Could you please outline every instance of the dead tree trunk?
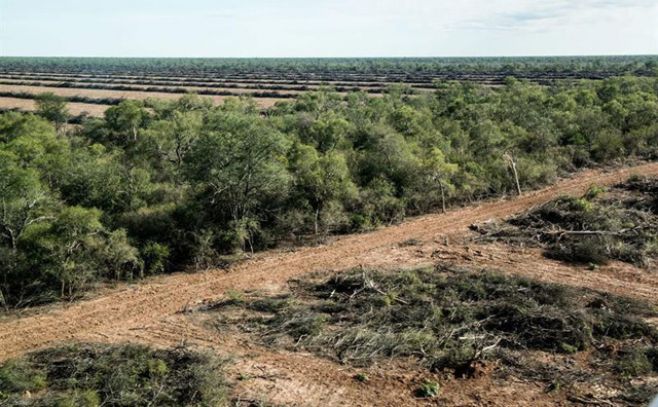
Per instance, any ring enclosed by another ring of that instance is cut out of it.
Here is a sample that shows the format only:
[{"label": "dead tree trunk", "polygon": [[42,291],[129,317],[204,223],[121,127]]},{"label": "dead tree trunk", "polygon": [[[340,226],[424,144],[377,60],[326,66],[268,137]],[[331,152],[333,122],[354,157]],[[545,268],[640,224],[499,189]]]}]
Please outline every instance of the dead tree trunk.
[{"label": "dead tree trunk", "polygon": [[440,188],[442,205],[442,213],[446,214],[446,205],[445,192],[445,188],[443,183],[440,178],[439,180],[438,178],[438,183]]},{"label": "dead tree trunk", "polygon": [[522,196],[522,192],[519,180],[517,168],[517,164],[513,156],[509,153],[505,153],[504,158],[508,161],[509,165],[512,170],[514,176],[516,188],[517,190],[518,196]]}]

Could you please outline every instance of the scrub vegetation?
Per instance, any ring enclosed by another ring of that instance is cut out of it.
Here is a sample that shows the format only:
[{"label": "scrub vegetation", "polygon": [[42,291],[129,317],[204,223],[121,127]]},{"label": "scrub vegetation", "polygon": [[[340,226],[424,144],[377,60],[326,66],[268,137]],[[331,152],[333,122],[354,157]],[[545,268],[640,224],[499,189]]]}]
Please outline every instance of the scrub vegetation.
[{"label": "scrub vegetation", "polygon": [[321,240],[325,235],[363,231],[398,222],[408,216],[442,210],[450,206],[493,196],[512,195],[549,183],[580,168],[654,158],[658,153],[658,83],[656,78],[623,77],[543,86],[509,78],[496,88],[461,82],[441,82],[434,91],[416,96],[403,87],[392,87],[380,98],[359,91],[346,96],[326,90],[305,93],[263,112],[250,98],[233,98],[218,106],[192,94],[175,101],[124,101],[107,109],[103,118],[86,118],[69,127],[66,101],[50,93],[39,97],[36,115],[8,112],[0,115],[0,305],[9,308],[33,305],[56,300],[77,298],[91,287],[102,282],[139,279],[145,276],[184,269],[199,269],[227,264],[225,259],[283,244],[299,244]]}]

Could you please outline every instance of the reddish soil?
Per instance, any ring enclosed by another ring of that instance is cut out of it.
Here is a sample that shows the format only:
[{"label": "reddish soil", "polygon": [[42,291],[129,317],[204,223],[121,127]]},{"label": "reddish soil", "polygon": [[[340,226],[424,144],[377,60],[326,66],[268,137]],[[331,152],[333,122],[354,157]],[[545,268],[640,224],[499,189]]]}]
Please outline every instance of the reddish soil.
[{"label": "reddish soil", "polygon": [[[219,299],[229,290],[277,291],[285,288],[287,280],[315,271],[341,271],[355,266],[408,267],[440,261],[522,275],[547,281],[586,287],[644,299],[658,306],[658,275],[618,262],[593,271],[546,259],[535,249],[516,249],[497,244],[481,245],[472,243],[467,228],[472,223],[511,216],[564,194],[581,195],[592,183],[607,185],[621,181],[633,174],[658,175],[658,162],[623,169],[584,171],[547,188],[517,198],[494,200],[475,206],[453,210],[443,215],[428,215],[369,233],[340,237],[323,246],[303,248],[295,251],[274,251],[262,253],[227,270],[212,270],[201,273],[163,276],[130,286],[123,285],[88,300],[66,305],[55,305],[0,319],[0,360],[65,341],[140,342],[158,346],[185,344],[211,350],[234,359],[228,374],[236,383],[235,396],[289,405],[421,405],[429,402],[413,398],[412,390],[430,373],[404,361],[392,361],[369,368],[366,373],[373,379],[366,385],[353,380],[354,369],[306,354],[267,349],[238,336],[226,334],[207,328],[202,313],[182,313],[204,302]],[[443,393],[433,404],[469,406],[543,406],[567,404],[530,382],[512,381],[502,384],[485,375],[476,379],[442,381]],[[421,241],[417,245],[400,247],[400,243],[412,238]],[[235,381],[238,374],[248,376],[249,380]]]}]

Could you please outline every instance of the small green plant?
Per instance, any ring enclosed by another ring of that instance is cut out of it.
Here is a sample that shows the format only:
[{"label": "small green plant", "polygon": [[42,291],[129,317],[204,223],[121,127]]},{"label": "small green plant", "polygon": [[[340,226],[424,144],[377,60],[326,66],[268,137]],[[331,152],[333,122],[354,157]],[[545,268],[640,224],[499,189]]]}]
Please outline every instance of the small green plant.
[{"label": "small green plant", "polygon": [[631,183],[635,183],[643,181],[645,178],[645,177],[639,174],[635,173],[636,174],[631,174],[628,179],[628,182]]},{"label": "small green plant", "polygon": [[597,184],[592,184],[587,191],[584,196],[584,198],[590,201],[593,200],[602,194],[606,192],[606,188],[596,185]]},{"label": "small green plant", "polygon": [[578,352],[579,348],[570,344],[562,342],[560,345],[562,351],[568,354],[574,354]]},{"label": "small green plant", "polygon": [[252,377],[250,374],[244,373],[243,374],[242,372],[238,374],[237,380],[240,381],[247,381],[252,379]]},{"label": "small green plant", "polygon": [[415,393],[416,397],[423,398],[432,398],[437,397],[440,393],[440,386],[437,382],[429,381],[425,381],[416,389]]},{"label": "small green plant", "polygon": [[242,292],[234,290],[227,290],[225,294],[226,298],[227,298],[226,302],[231,304],[236,305],[244,304],[245,300],[244,301],[244,296]]},{"label": "small green plant", "polygon": [[368,374],[360,372],[362,373],[357,373],[354,377],[355,380],[362,383],[365,383],[369,381],[369,379]]}]

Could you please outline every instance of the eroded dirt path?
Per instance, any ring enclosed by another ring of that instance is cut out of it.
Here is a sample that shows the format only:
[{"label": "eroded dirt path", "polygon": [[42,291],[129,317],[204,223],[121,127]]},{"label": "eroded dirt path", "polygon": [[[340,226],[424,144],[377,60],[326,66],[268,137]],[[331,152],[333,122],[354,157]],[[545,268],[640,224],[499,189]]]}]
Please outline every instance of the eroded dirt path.
[{"label": "eroded dirt path", "polygon": [[[480,252],[454,244],[440,248],[447,237],[463,236],[465,230],[471,223],[506,217],[543,203],[563,194],[582,194],[592,183],[606,185],[622,181],[631,174],[658,175],[658,162],[634,167],[609,171],[592,170],[583,172],[545,189],[527,194],[520,198],[487,202],[477,206],[454,210],[444,215],[429,215],[410,220],[400,225],[381,229],[371,233],[345,236],[323,246],[305,248],[292,252],[269,252],[260,254],[254,259],[231,268],[228,272],[224,270],[214,270],[196,274],[179,274],[155,278],[133,286],[125,286],[93,299],[67,306],[61,305],[48,307],[35,314],[19,318],[10,318],[0,323],[0,361],[17,355],[62,341],[77,340],[94,340],[108,342],[135,340],[146,342],[157,341],[157,335],[143,333],[183,310],[201,302],[220,298],[227,290],[268,289],[283,286],[289,279],[316,270],[341,270],[360,265],[376,266],[382,265],[430,263],[439,259],[458,263],[466,261],[476,265],[491,265],[505,272],[525,274],[545,280],[588,286],[648,299],[658,303],[658,280],[632,269],[606,269],[588,274],[574,273],[574,268],[555,262],[547,261],[531,251],[513,252],[495,245],[490,250],[482,246]],[[428,243],[427,247],[403,249],[398,248],[399,243],[412,238]],[[184,333],[168,334],[184,337]]]}]

